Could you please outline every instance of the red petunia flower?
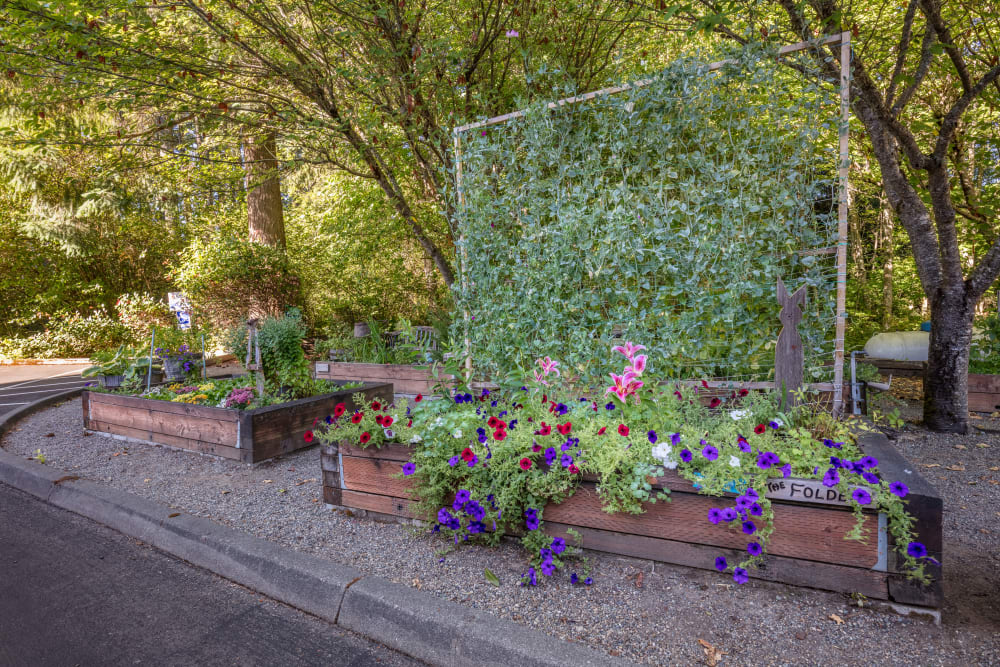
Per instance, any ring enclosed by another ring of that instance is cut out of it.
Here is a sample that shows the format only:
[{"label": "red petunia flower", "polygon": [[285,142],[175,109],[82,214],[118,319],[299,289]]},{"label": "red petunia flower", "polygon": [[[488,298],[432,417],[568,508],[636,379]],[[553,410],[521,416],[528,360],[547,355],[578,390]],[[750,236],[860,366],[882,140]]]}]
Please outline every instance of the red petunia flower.
[{"label": "red petunia flower", "polygon": [[620,436],[627,437],[629,434],[629,427],[621,423],[618,427],[618,432]]},{"label": "red petunia flower", "polygon": [[314,434],[312,430],[307,430],[304,434],[304,438],[305,442],[310,443],[312,442],[314,438]]},{"label": "red petunia flower", "polygon": [[342,402],[336,405],[334,409],[334,418],[338,418],[343,415],[346,410],[346,405]]},{"label": "red petunia flower", "polygon": [[413,420],[411,419],[409,419],[407,423],[407,427],[412,427]]},{"label": "red petunia flower", "polygon": [[351,416],[351,422],[354,424],[359,424],[363,417],[363,413],[361,412],[357,412]]},{"label": "red petunia flower", "polygon": [[764,424],[758,424],[758,425],[754,427],[754,433],[760,435],[758,434],[763,434],[766,430],[766,428]]},{"label": "red petunia flower", "polygon": [[678,398],[676,399],[681,400],[683,397],[680,391],[676,390],[672,393]]},{"label": "red petunia flower", "polygon": [[375,419],[375,422],[379,425],[383,425],[383,416],[381,415],[377,415]]},{"label": "red petunia flower", "polygon": [[558,431],[561,435],[569,435],[572,427],[571,422],[567,421],[567,422],[556,427]]},{"label": "red petunia flower", "polygon": [[536,444],[535,442],[532,446],[532,451],[537,453],[541,451],[542,449],[541,445]]},{"label": "red petunia flower", "polygon": [[543,394],[541,401],[544,404],[548,402],[548,398],[547,395]]},{"label": "red petunia flower", "polygon": [[542,436],[547,436],[551,434],[551,427],[544,422],[541,422],[541,427],[536,433]]},{"label": "red petunia flower", "polygon": [[371,404],[371,409],[372,409],[376,411],[380,410],[382,406],[381,405],[379,401],[375,400],[373,400]]},{"label": "red petunia flower", "polygon": [[417,395],[414,400],[415,400],[416,403],[422,402],[423,398],[422,394],[417,394]]},{"label": "red petunia flower", "polygon": [[709,388],[709,386],[706,380],[702,379],[704,380],[701,380],[701,384],[705,389]]},{"label": "red petunia flower", "polygon": [[749,394],[749,390],[744,388],[739,390],[738,394],[740,397],[744,397],[748,395]]},{"label": "red petunia flower", "polygon": [[394,421],[394,418],[390,415],[385,415],[383,418],[382,422],[382,426],[384,427],[388,427],[392,425]]},{"label": "red petunia flower", "polygon": [[579,468],[574,464],[570,464],[568,467],[568,471],[572,474],[578,474],[579,472]]},{"label": "red petunia flower", "polygon": [[493,436],[495,440],[500,441],[504,440],[507,436],[507,434],[503,429],[498,429],[494,432]]},{"label": "red petunia flower", "polygon": [[717,397],[713,397],[710,402],[709,407],[712,408],[717,408],[722,403],[721,399]]},{"label": "red petunia flower", "polygon": [[529,458],[525,457],[520,460],[519,464],[522,470],[529,471],[532,466],[532,462]]},{"label": "red petunia flower", "polygon": [[370,441],[371,437],[370,433],[366,431],[366,432],[362,433],[360,437],[360,443],[362,444],[366,444]]},{"label": "red petunia flower", "polygon": [[606,429],[606,427],[601,427],[597,433],[598,435],[602,435],[605,433]]},{"label": "red petunia flower", "polygon": [[496,429],[499,423],[499,421],[496,417],[492,416],[490,416],[487,422],[487,425],[491,428]]},{"label": "red petunia flower", "polygon": [[461,457],[464,461],[469,462],[475,458],[475,453],[471,449],[467,447],[461,453]]}]

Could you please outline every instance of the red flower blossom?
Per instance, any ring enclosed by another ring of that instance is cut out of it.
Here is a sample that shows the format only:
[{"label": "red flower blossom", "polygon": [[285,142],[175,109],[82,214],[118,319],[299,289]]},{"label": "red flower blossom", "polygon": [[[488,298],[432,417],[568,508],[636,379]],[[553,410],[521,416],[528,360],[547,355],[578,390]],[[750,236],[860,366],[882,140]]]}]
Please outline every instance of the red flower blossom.
[{"label": "red flower blossom", "polygon": [[492,416],[490,416],[487,422],[487,425],[491,428],[495,429],[498,427],[499,421],[496,417]]},{"label": "red flower blossom", "polygon": [[381,405],[379,401],[375,400],[373,400],[371,404],[371,408],[376,411],[380,410],[382,406]]},{"label": "red flower blossom", "polygon": [[681,400],[683,397],[680,391],[676,390],[672,393],[679,399],[677,400]]},{"label": "red flower blossom", "polygon": [[500,441],[504,440],[507,436],[507,433],[502,429],[498,429],[494,432],[493,436],[495,440]]},{"label": "red flower blossom", "polygon": [[760,435],[758,434],[763,434],[766,430],[766,428],[764,424],[758,424],[758,425],[754,427],[754,433]]},{"label": "red flower blossom", "polygon": [[366,431],[366,432],[362,433],[360,437],[360,443],[362,444],[366,444],[370,441],[371,437],[370,433]]},{"label": "red flower blossom", "polygon": [[570,464],[568,467],[568,471],[572,474],[576,474],[580,473],[578,468],[575,464]]},{"label": "red flower blossom", "polygon": [[475,455],[471,448],[466,447],[461,453],[461,457],[464,461],[468,462],[475,458]]},{"label": "red flower blossom", "polygon": [[740,397],[744,397],[748,395],[749,394],[749,390],[744,388],[739,390],[738,394]]},{"label": "red flower blossom", "polygon": [[606,429],[606,427],[601,427],[597,433],[598,435],[602,435],[605,433]]},{"label": "red flower blossom", "polygon": [[381,415],[377,415],[375,419],[375,422],[379,425],[383,425],[383,416]]},{"label": "red flower blossom", "polygon": [[543,394],[541,401],[543,404],[549,401],[547,395]]},{"label": "red flower blossom", "polygon": [[709,386],[706,380],[702,379],[704,380],[701,380],[701,384],[705,389],[709,388]]},{"label": "red flower blossom", "polygon": [[621,423],[618,427],[618,432],[620,436],[627,437],[629,434],[629,427]]},{"label": "red flower blossom", "polygon": [[508,426],[507,422],[498,419],[497,429],[504,429]]},{"label": "red flower blossom", "polygon": [[334,418],[338,418],[343,415],[346,410],[346,405],[342,402],[336,405],[334,409]]},{"label": "red flower blossom", "polygon": [[567,422],[556,427],[558,431],[561,435],[569,435],[572,427],[571,422],[567,421]]},{"label": "red flower blossom", "polygon": [[422,394],[417,394],[417,395],[414,400],[415,400],[416,403],[422,402],[423,398]]},{"label": "red flower blossom", "polygon": [[541,422],[541,427],[536,433],[537,435],[546,436],[551,435],[551,427],[544,422]]},{"label": "red flower blossom", "polygon": [[593,405],[592,403],[592,408],[594,411],[598,411],[598,406],[595,402]]},{"label": "red flower blossom", "polygon": [[532,466],[532,461],[526,457],[521,459],[519,463],[522,470],[529,471]]},{"label": "red flower blossom", "polygon": [[537,453],[541,451],[542,449],[541,445],[536,444],[535,442],[532,446],[532,451]]},{"label": "red flower blossom", "polygon": [[357,412],[351,416],[351,422],[354,424],[359,424],[363,417],[363,413],[361,412]]},{"label": "red flower blossom", "polygon": [[312,430],[307,430],[304,434],[304,438],[305,442],[310,443],[312,442],[314,438],[314,434]]},{"label": "red flower blossom", "polygon": [[316,418],[314,418],[312,425],[315,426],[318,422],[318,417]]},{"label": "red flower blossom", "polygon": [[722,403],[721,399],[717,397],[713,397],[710,402],[709,407],[712,408],[717,408]]},{"label": "red flower blossom", "polygon": [[409,419],[407,423],[407,427],[412,427],[413,420],[411,419]]},{"label": "red flower blossom", "polygon": [[382,426],[385,427],[389,427],[393,424],[394,420],[394,418],[390,415],[385,415],[383,418],[382,422]]}]

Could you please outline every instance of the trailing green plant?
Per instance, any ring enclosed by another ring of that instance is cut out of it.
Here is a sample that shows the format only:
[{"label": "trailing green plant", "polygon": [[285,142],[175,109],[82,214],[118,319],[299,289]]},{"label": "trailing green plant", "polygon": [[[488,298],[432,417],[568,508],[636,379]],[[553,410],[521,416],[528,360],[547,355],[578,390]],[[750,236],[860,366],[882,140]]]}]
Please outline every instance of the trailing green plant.
[{"label": "trailing green plant", "polygon": [[992,313],[980,319],[976,324],[977,336],[974,337],[970,352],[969,373],[1000,374],[1000,315]]},{"label": "trailing green plant", "polygon": [[605,511],[640,514],[647,504],[670,499],[667,490],[655,480],[669,468],[693,484],[699,493],[719,497],[735,493],[735,506],[711,509],[705,520],[747,539],[746,555],[736,564],[719,555],[714,564],[740,584],[748,579],[748,569],[761,564],[774,528],[768,483],[791,477],[816,479],[845,496],[858,521],[846,539],[864,540],[870,519],[862,510],[885,512],[905,572],[917,581],[928,582],[923,563],[930,556],[913,537],[913,519],[902,504],[909,491],[904,482],[881,477],[877,460],[857,449],[850,426],[822,413],[815,404],[802,404],[780,413],[777,393],[752,393],[742,388],[722,396],[703,393],[704,387],[670,383],[661,377],[645,375],[647,359],[642,346],[626,343],[614,349],[625,357],[625,371],[611,374],[613,384],[600,395],[583,395],[563,380],[558,363],[545,356],[526,384],[496,391],[456,388],[446,400],[425,401],[422,396],[390,406],[355,396],[359,409],[347,415],[341,406],[314,435],[323,443],[343,442],[363,447],[380,447],[393,442],[409,443],[413,455],[399,473],[412,481],[419,513],[452,542],[477,541],[495,545],[504,533],[521,534],[532,563],[523,581],[535,584],[538,571],[547,576],[559,568],[567,543],[541,533],[544,508],[572,497],[586,473],[597,476],[597,491]]},{"label": "trailing green plant", "polygon": [[[829,374],[823,363],[832,356],[835,274],[830,248],[836,243],[835,191],[837,118],[836,87],[804,82],[775,61],[773,52],[751,48],[679,59],[637,87],[553,110],[542,100],[528,107],[523,117],[462,135],[462,203],[455,197],[456,225],[461,231],[462,277],[455,285],[458,315],[451,330],[456,341],[470,337],[476,368],[492,376],[527,367],[535,357],[558,354],[585,385],[599,382],[601,353],[619,337],[650,340],[661,374],[672,377],[740,377],[766,379],[773,370],[773,343],[780,327],[773,290],[780,276],[791,289],[807,286],[808,296],[801,327],[809,381]],[[730,63],[713,73],[708,63],[722,59]]]}]

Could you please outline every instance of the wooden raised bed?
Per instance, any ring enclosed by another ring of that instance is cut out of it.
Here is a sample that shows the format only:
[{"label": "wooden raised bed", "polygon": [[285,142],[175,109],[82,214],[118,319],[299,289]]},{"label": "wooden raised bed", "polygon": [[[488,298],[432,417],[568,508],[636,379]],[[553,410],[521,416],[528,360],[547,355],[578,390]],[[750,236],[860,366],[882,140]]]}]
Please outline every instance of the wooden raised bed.
[{"label": "wooden raised bed", "polygon": [[249,410],[240,410],[187,404],[130,396],[84,391],[82,397],[84,428],[130,439],[214,455],[247,463],[255,463],[312,445],[304,440],[305,432],[313,428],[314,420],[322,420],[331,415],[336,404],[344,402],[350,412],[355,408],[351,395],[360,392],[369,400],[376,398],[391,402],[393,395],[392,384],[367,383],[363,386],[281,404]]},{"label": "wooden raised bed", "polygon": [[[883,518],[871,512],[865,524],[865,543],[843,539],[856,522],[844,498],[817,480],[772,480],[769,495],[775,511],[774,527],[764,566],[749,574],[756,578],[847,593],[860,593],[870,598],[929,607],[941,607],[940,568],[927,564],[935,580],[929,587],[915,586],[896,571],[896,556]],[[646,505],[644,515],[610,514],[603,511],[592,480],[585,480],[575,494],[562,504],[546,506],[543,514],[545,530],[551,534],[566,536],[570,527],[582,535],[584,548],[711,570],[716,556],[725,555],[731,564],[743,558],[748,538],[737,530],[707,522],[708,509],[732,505],[732,500],[699,495],[689,482],[672,473],[658,480],[658,485],[671,490],[671,502]],[[411,448],[402,445],[366,450],[348,445],[322,447],[324,501],[329,504],[372,513],[375,517],[399,520],[415,519],[409,481],[395,478],[403,462],[410,460]],[[910,488],[908,508],[918,521],[918,540],[925,544],[930,555],[941,560],[942,502],[932,487],[911,469],[882,435],[864,436],[863,449],[880,460],[879,469],[888,480],[902,479]]]},{"label": "wooden raised bed", "polygon": [[353,381],[362,381],[368,383],[392,383],[395,391],[402,394],[430,394],[434,383],[430,368],[407,365],[342,362],[315,362],[315,378],[322,379]]},{"label": "wooden raised bed", "polygon": [[988,374],[969,374],[968,379],[968,396],[969,410],[979,412],[993,412],[1000,411],[1000,375]]}]

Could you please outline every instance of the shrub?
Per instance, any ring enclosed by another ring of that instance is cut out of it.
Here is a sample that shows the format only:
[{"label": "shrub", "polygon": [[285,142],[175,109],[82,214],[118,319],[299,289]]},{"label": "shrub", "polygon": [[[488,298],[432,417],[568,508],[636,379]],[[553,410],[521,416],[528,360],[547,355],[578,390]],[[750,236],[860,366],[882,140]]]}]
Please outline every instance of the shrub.
[{"label": "shrub", "polygon": [[[311,395],[315,389],[315,383],[311,380],[310,366],[302,347],[302,341],[306,332],[306,328],[302,321],[301,313],[296,309],[291,309],[284,317],[265,317],[258,323],[258,338],[265,381],[270,392],[277,393],[281,391],[290,392],[297,397]],[[226,337],[225,346],[227,351],[241,359],[245,359],[247,344],[247,324],[242,324],[230,330]]]},{"label": "shrub", "polygon": [[65,311],[58,313],[49,320],[50,327],[29,336],[13,337],[0,342],[0,356],[22,358],[88,357],[97,352],[115,349],[121,345],[133,342],[129,329],[101,307],[86,315]]},{"label": "shrub", "polygon": [[176,318],[164,301],[156,299],[146,292],[134,292],[121,295],[116,302],[116,307],[119,319],[123,326],[127,328],[136,342],[148,340],[152,327],[159,329],[175,326]]}]

